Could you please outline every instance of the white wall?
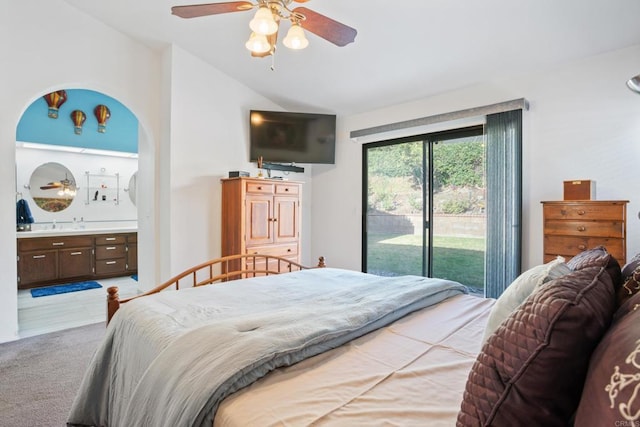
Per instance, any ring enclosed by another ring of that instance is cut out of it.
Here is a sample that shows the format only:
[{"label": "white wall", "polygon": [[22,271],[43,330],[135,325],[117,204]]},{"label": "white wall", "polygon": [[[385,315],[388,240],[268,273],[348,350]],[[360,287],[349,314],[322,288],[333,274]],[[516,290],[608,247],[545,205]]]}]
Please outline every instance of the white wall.
[{"label": "white wall", "polygon": [[541,74],[519,76],[506,80],[494,81],[410,103],[347,117],[339,121],[339,136],[337,148],[337,164],[333,167],[316,168],[313,175],[314,193],[314,217],[312,233],[312,251],[327,255],[329,265],[357,269],[361,267],[361,144],[349,140],[350,131],[501,102],[524,97],[530,101],[531,109],[524,113],[523,192],[523,269],[542,262],[542,210],[540,202],[544,200],[562,200],[563,180],[591,179],[597,182],[597,200],[628,199],[628,257],[640,251],[640,197],[637,190],[640,174],[640,97],[625,86],[626,80],[640,72],[640,45],[568,64]]},{"label": "white wall", "polygon": [[[35,99],[53,90],[71,88],[82,88],[96,90],[117,99],[129,108],[137,117],[143,130],[140,137],[141,152],[153,156],[154,137],[157,133],[160,65],[159,57],[148,49],[58,0],[4,1],[0,15],[0,55],[3,64],[1,84],[4,101],[0,105],[0,181],[8,184],[0,187],[0,342],[16,339],[18,330],[17,313],[15,204],[17,187],[15,166],[16,154],[16,128],[22,114]],[[156,258],[153,238],[146,230],[153,229],[155,207],[147,206],[145,218],[138,224],[143,231],[140,237],[148,245],[140,251],[148,259]]]},{"label": "white wall", "polygon": [[[221,188],[220,179],[227,177],[229,171],[240,170],[256,173],[255,164],[249,163],[249,109],[282,110],[276,104],[261,96],[187,52],[175,46],[172,50],[171,91],[171,140],[168,169],[172,178],[170,183],[171,271],[177,273],[221,254]],[[308,247],[310,228],[310,211],[308,207],[311,195],[310,184],[303,187],[303,255],[308,256]],[[304,174],[290,174],[290,180],[308,181],[311,168],[307,166]]]}]

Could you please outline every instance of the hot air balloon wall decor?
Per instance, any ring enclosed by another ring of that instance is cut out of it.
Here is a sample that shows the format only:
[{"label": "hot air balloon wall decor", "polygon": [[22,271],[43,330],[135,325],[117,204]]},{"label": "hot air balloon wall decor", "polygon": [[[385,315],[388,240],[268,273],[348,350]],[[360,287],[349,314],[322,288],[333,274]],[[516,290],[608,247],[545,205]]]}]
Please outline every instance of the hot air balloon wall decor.
[{"label": "hot air balloon wall decor", "polygon": [[70,116],[74,125],[74,133],[78,135],[82,134],[82,127],[86,119],[86,115],[83,111],[79,110],[76,110],[72,111]]},{"label": "hot air balloon wall decor", "polygon": [[67,99],[67,95],[65,90],[54,91],[43,96],[44,100],[47,102],[48,108],[48,118],[58,119],[58,114],[59,108],[64,104]]},{"label": "hot air balloon wall decor", "polygon": [[101,104],[94,107],[94,115],[98,122],[98,132],[102,133],[106,133],[106,123],[109,118],[111,114],[109,108],[105,105]]}]

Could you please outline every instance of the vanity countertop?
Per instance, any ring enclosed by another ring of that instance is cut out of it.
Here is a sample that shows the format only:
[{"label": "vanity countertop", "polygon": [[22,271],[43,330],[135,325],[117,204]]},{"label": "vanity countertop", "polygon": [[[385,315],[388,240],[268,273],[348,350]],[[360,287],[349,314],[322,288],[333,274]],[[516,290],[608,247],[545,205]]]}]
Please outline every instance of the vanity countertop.
[{"label": "vanity countertop", "polygon": [[96,228],[75,229],[71,228],[50,229],[46,230],[28,231],[16,232],[17,238],[25,238],[48,237],[65,236],[88,235],[108,234],[137,232],[137,227],[133,226],[129,227]]}]

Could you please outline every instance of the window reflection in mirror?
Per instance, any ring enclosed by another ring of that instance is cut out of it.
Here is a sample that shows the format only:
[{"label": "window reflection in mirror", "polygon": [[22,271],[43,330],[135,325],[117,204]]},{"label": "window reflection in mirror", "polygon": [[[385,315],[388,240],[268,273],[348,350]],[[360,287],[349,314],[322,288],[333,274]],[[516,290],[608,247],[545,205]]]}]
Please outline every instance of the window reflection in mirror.
[{"label": "window reflection in mirror", "polygon": [[31,195],[36,205],[42,209],[49,212],[58,212],[63,210],[70,206],[76,196],[77,190],[76,182],[74,177],[70,170],[61,164],[53,162],[49,162],[41,165],[36,168],[30,178],[29,185]]}]

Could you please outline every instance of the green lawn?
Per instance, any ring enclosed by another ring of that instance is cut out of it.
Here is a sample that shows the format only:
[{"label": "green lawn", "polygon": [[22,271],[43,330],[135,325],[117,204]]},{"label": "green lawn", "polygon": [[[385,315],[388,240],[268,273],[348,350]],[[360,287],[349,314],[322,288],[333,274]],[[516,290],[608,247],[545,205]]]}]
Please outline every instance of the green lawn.
[{"label": "green lawn", "polygon": [[[485,240],[481,238],[474,238],[434,236],[433,276],[457,281],[471,287],[484,289],[484,270]],[[368,255],[367,265],[369,271],[378,274],[408,274],[421,275],[422,236],[410,235],[394,236],[369,234],[368,239]]]}]

